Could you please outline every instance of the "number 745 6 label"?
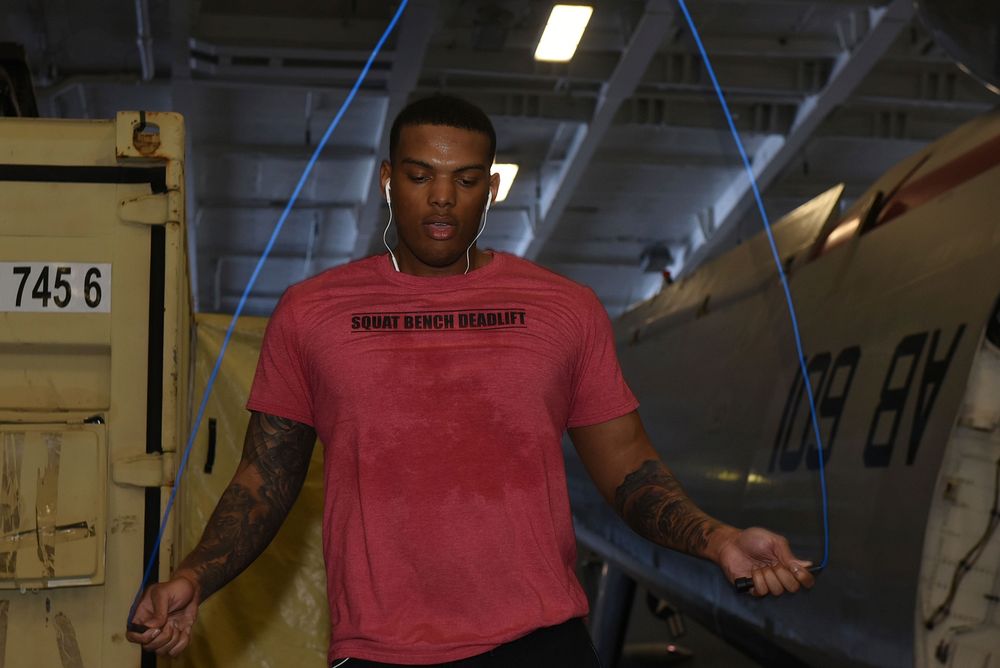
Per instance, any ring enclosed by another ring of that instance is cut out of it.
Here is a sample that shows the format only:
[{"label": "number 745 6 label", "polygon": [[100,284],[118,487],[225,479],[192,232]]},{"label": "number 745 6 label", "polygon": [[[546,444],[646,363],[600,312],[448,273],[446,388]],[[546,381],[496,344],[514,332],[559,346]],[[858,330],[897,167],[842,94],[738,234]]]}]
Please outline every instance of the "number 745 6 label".
[{"label": "number 745 6 label", "polygon": [[0,262],[0,312],[97,312],[108,313],[111,309],[111,264],[59,262]]}]

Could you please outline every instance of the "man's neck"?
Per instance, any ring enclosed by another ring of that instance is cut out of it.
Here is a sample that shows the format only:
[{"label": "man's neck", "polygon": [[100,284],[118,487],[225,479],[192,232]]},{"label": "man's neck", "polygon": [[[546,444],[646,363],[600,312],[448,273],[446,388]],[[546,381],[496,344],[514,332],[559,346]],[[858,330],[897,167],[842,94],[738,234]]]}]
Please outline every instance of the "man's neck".
[{"label": "man's neck", "polygon": [[[422,277],[443,277],[463,274],[467,272],[466,256],[462,255],[456,262],[445,267],[436,267],[422,263],[411,256],[399,256],[398,259],[400,272],[410,275]],[[469,253],[468,273],[486,266],[493,260],[493,253],[484,252],[473,246]]]}]

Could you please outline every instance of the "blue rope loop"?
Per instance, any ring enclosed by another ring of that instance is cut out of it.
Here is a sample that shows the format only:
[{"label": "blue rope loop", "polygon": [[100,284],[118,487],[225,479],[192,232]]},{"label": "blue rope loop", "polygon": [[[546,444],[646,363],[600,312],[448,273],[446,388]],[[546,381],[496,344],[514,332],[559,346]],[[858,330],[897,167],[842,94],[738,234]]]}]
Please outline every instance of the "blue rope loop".
[{"label": "blue rope loop", "polygon": [[[137,607],[148,582],[183,475],[212,390],[235,327],[262,269],[283,227],[314,167],[331,136],[355,98],[373,63],[404,12],[409,0],[403,0],[370,55],[348,95],[329,125],[309,160],[265,247],[244,289],[227,330],[207,383],[181,459],[150,559],[146,566],[142,580],[129,611],[128,624],[132,621]],[[829,534],[828,507],[822,444],[813,391],[807,370],[796,313],[785,273],[779,257],[767,214],[748,157],[725,98],[698,31],[684,0],[677,0],[684,15],[713,84],[750,181],[755,200],[759,209],[787,302],[799,361],[809,402],[811,419],[817,443],[820,479],[822,492],[824,537],[823,559],[818,569],[826,568],[829,556]]]},{"label": "blue rope loop", "polygon": [[786,299],[798,361],[803,378],[809,404],[811,420],[818,453],[818,469],[821,489],[823,534],[823,556],[817,570],[825,569],[829,560],[829,520],[828,499],[822,441],[815,403],[814,393],[807,368],[796,311],[785,271],[778,252],[769,220],[749,158],[725,97],[698,30],[684,0],[677,0],[694,39],[717,96],[746,171],[780,279],[780,283]]},{"label": "blue rope loop", "polygon": [[172,489],[160,525],[160,529],[138,590],[130,608],[127,624],[131,624],[140,601],[149,579],[181,481],[213,387],[215,383],[226,351],[246,302],[271,251],[287,219],[329,139],[350,106],[369,72],[373,63],[404,12],[409,0],[402,0],[391,20],[370,54],[349,93],[335,116],[331,121],[309,160],[275,226],[267,244],[260,256],[242,294],[225,334],[220,350],[212,369],[180,462]]}]

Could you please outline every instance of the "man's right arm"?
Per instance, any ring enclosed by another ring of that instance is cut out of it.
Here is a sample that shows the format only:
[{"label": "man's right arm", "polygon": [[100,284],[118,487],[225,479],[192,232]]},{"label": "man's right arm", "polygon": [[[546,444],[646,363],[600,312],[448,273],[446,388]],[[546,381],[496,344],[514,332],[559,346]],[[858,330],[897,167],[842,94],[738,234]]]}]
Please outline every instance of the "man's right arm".
[{"label": "man's right arm", "polygon": [[186,646],[198,604],[238,575],[261,554],[277,533],[300,491],[306,475],[316,437],[314,429],[306,424],[264,413],[253,412],[249,421],[241,459],[233,478],[220,499],[197,546],[179,565],[170,581],[150,587],[144,594],[133,621],[148,626],[151,630],[141,633],[128,632],[129,639],[142,644],[145,649],[175,656]]}]

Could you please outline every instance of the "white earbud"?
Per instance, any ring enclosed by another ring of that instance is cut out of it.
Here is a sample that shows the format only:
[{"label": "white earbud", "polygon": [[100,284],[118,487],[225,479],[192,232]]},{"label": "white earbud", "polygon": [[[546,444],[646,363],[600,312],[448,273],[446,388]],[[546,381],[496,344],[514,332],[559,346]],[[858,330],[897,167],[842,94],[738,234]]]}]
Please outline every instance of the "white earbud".
[{"label": "white earbud", "polygon": [[387,205],[389,209],[389,217],[383,233],[383,242],[390,256],[394,268],[396,272],[400,271],[399,266],[394,254],[388,244],[387,239],[387,234],[392,222],[392,210],[390,190],[390,184],[388,180],[385,185],[384,192]]}]

